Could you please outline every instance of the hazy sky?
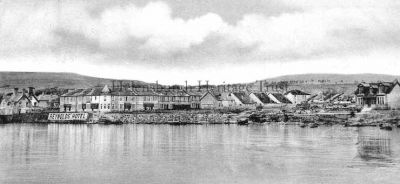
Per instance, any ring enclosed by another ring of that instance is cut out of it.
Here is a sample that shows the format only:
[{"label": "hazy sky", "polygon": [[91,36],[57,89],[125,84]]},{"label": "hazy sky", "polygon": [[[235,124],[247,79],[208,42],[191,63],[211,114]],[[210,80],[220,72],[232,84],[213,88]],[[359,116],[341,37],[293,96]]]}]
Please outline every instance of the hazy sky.
[{"label": "hazy sky", "polygon": [[0,0],[0,71],[37,71],[74,72],[87,75],[140,80],[151,82],[157,80],[164,84],[181,83],[186,80],[195,85],[197,80],[208,80],[214,84],[224,82],[246,82],[286,74],[309,73],[373,73],[400,74],[400,0],[394,0],[233,0],[163,0],[159,1],[139,0],[132,1],[120,0]]}]

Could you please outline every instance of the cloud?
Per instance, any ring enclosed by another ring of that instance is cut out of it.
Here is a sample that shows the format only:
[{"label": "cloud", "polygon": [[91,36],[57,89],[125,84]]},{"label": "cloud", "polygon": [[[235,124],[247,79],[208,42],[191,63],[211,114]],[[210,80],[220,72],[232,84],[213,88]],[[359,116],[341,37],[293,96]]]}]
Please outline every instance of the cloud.
[{"label": "cloud", "polygon": [[[395,0],[374,1],[370,0],[321,0],[317,1],[297,0],[270,1],[275,7],[285,7],[274,13],[269,13],[271,7],[265,9],[265,13],[259,9],[255,12],[242,12],[237,20],[226,20],[221,14],[228,15],[246,5],[244,2],[232,4],[223,12],[209,11],[187,17],[188,11],[178,11],[163,1],[154,2],[150,1],[140,5],[125,2],[113,3],[109,1],[101,8],[93,1],[58,1],[44,0],[40,1],[14,0],[15,1],[0,1],[0,56],[34,57],[34,55],[48,55],[52,59],[65,62],[82,61],[90,62],[94,65],[100,64],[117,65],[133,64],[143,66],[151,66],[162,70],[174,68],[193,68],[200,67],[211,68],[217,65],[238,66],[249,63],[261,66],[267,63],[302,62],[322,60],[327,61],[336,58],[366,55],[377,50],[382,54],[386,50],[398,50],[400,46],[400,2]],[[175,12],[186,12],[184,17]],[[367,58],[365,62],[376,62]],[[246,6],[247,11],[252,7]]]},{"label": "cloud", "polygon": [[102,48],[123,47],[129,44],[130,39],[142,39],[146,41],[138,49],[151,49],[160,52],[165,52],[174,51],[182,49],[186,49],[197,44],[201,44],[208,35],[219,30],[225,25],[221,17],[213,13],[208,13],[202,16],[186,20],[179,18],[173,18],[171,11],[168,5],[162,2],[151,2],[143,7],[137,7],[134,5],[130,5],[122,7],[118,6],[104,10],[99,16],[94,18],[86,14],[79,14],[79,17],[74,17],[74,19],[79,19],[78,23],[74,23],[70,26],[70,20],[66,21],[62,28],[68,31],[80,33],[91,39],[97,40]]}]

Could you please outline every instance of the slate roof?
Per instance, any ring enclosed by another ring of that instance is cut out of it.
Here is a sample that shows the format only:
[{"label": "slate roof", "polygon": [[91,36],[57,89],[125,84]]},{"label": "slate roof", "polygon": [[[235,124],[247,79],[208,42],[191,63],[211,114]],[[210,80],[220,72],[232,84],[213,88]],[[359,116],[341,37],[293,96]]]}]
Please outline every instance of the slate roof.
[{"label": "slate roof", "polygon": [[184,91],[191,96],[202,96],[206,94],[207,94],[207,92],[197,91]]},{"label": "slate roof", "polygon": [[38,101],[54,101],[58,99],[59,98],[58,95],[52,95],[44,94],[46,95],[41,95],[37,97]]},{"label": "slate roof", "polygon": [[183,96],[187,97],[190,96],[188,93],[183,90],[167,90],[160,92],[161,95],[168,96],[182,97]]},{"label": "slate roof", "polygon": [[[386,94],[392,93],[391,92],[396,85],[400,85],[398,81],[396,80],[393,82],[388,82],[370,83],[360,83],[358,86],[358,87],[355,92],[356,95],[372,96],[376,96],[379,92],[379,88],[381,88],[383,93]],[[362,89],[360,88],[363,87]]]},{"label": "slate roof", "polygon": [[254,103],[246,93],[242,92],[236,92],[231,94],[235,95],[241,102],[241,103],[246,104],[254,104]]},{"label": "slate roof", "polygon": [[28,101],[31,101],[26,94],[22,93],[17,93],[15,96],[13,93],[9,93],[11,94],[8,94],[4,96],[3,97],[3,101],[6,102],[17,103],[20,99],[24,97],[28,99]]},{"label": "slate roof", "polygon": [[210,94],[215,100],[220,101],[221,101],[221,93],[214,91],[207,91],[207,92],[203,94],[200,98],[200,100],[204,98],[207,94]]},{"label": "slate roof", "polygon": [[289,94],[289,93],[293,95],[311,95],[309,94],[304,92],[296,89],[297,90],[292,90],[285,93],[285,95]]},{"label": "slate roof", "polygon": [[271,93],[271,95],[273,95],[276,99],[282,103],[290,103],[292,102],[283,95],[284,94],[276,93]]},{"label": "slate roof", "polygon": [[261,102],[265,104],[275,103],[277,102],[275,102],[269,98],[267,94],[263,93],[253,93]]}]

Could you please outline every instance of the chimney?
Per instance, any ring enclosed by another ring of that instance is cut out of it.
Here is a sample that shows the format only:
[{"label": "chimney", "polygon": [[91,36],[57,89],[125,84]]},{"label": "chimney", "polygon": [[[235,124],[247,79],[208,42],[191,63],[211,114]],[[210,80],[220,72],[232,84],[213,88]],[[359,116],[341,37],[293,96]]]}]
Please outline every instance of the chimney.
[{"label": "chimney", "polygon": [[119,88],[120,86],[120,91],[122,91],[123,85],[123,81],[121,80],[119,81],[120,85]]},{"label": "chimney", "polygon": [[29,87],[28,90],[28,95],[30,96],[34,96],[35,92],[35,88],[33,87]]},{"label": "chimney", "polygon": [[18,88],[14,88],[13,93],[14,96],[16,96],[18,92]]},{"label": "chimney", "polygon": [[25,95],[25,90],[26,89],[22,88],[22,94]]},{"label": "chimney", "polygon": [[208,86],[209,88],[208,83],[210,81],[206,80],[206,89],[208,92]]},{"label": "chimney", "polygon": [[115,80],[112,80],[112,89],[114,92],[115,88]]},{"label": "chimney", "polygon": [[155,90],[157,93],[158,87],[158,79],[156,82]]},{"label": "chimney", "polygon": [[198,90],[200,93],[201,84],[201,80],[198,80],[199,85],[198,86]]},{"label": "chimney", "polygon": [[132,90],[134,87],[134,83],[135,82],[131,81],[131,86]]},{"label": "chimney", "polygon": [[262,81],[259,81],[260,85],[259,88],[260,86],[260,92],[264,91],[263,90],[263,86]]},{"label": "chimney", "polygon": [[188,90],[187,81],[186,79],[185,81],[185,90],[187,91]]}]

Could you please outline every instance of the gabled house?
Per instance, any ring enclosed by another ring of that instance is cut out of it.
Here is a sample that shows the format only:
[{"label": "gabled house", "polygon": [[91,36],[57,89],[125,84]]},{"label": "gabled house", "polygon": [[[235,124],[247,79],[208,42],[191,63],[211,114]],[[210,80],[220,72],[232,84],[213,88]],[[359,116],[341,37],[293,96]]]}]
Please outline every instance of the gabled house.
[{"label": "gabled house", "polygon": [[203,109],[216,109],[221,108],[223,107],[222,103],[221,94],[219,93],[215,93],[212,91],[207,91],[200,99],[200,108]]},{"label": "gabled house", "polygon": [[37,106],[41,108],[59,108],[59,103],[60,99],[58,95],[50,94],[42,94],[37,97],[38,104]]},{"label": "gabled house", "polygon": [[18,88],[15,88],[13,92],[14,93],[9,93],[3,96],[3,98],[0,104],[0,114],[7,115],[25,113],[29,112],[33,108],[32,103],[28,95],[26,94],[24,89],[20,92],[19,93]]},{"label": "gabled house", "polygon": [[234,101],[234,105],[236,106],[249,107],[254,106],[257,104],[253,101],[252,101],[250,97],[244,92],[233,92],[232,94],[231,92],[231,97]]},{"label": "gabled house", "polygon": [[311,97],[311,95],[302,91],[298,90],[291,90],[287,92],[286,91],[285,96],[286,98],[291,101],[291,103],[295,104],[299,104],[303,102],[307,101],[307,99]]},{"label": "gabled house", "polygon": [[267,94],[263,93],[258,93],[254,92],[249,95],[249,96],[253,102],[254,102],[258,105],[262,105],[263,106],[271,104],[275,104],[277,103],[273,101]]},{"label": "gabled house", "polygon": [[284,94],[278,93],[269,93],[268,96],[271,100],[278,104],[291,104],[292,102],[283,95]]},{"label": "gabled house", "polygon": [[393,109],[400,109],[400,83],[396,80],[392,82],[365,83],[360,83],[357,88],[355,92],[356,100],[356,104],[368,107],[381,107]]}]

